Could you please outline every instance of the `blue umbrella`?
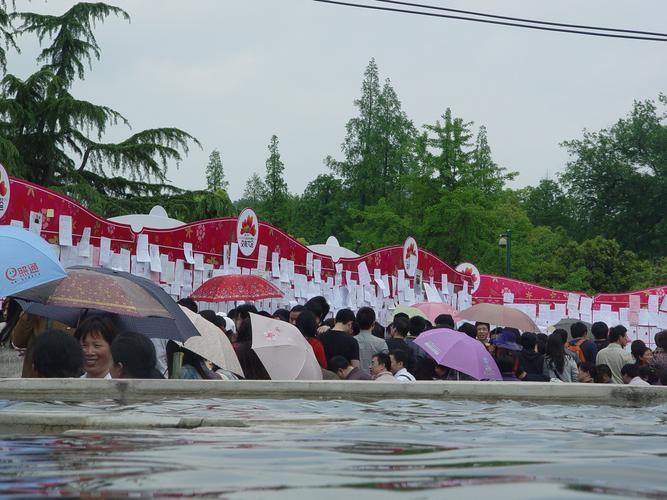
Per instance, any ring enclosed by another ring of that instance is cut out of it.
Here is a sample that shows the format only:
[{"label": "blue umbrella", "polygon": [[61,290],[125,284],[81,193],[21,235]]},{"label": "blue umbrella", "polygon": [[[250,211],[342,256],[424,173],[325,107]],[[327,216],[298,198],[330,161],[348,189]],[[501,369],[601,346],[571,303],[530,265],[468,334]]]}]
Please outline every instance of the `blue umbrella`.
[{"label": "blue umbrella", "polygon": [[11,226],[0,226],[0,297],[7,297],[22,291],[66,277],[66,273],[49,244],[39,236],[27,230]]}]

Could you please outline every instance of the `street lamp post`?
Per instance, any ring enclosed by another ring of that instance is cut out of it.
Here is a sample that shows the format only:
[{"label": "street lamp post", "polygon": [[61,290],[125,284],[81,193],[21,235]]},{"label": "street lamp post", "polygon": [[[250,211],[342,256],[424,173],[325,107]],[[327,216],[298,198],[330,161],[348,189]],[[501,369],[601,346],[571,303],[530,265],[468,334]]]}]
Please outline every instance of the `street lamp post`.
[{"label": "street lamp post", "polygon": [[506,232],[500,235],[499,244],[500,247],[505,248],[506,246],[506,276],[511,278],[511,240],[512,232],[508,229]]}]

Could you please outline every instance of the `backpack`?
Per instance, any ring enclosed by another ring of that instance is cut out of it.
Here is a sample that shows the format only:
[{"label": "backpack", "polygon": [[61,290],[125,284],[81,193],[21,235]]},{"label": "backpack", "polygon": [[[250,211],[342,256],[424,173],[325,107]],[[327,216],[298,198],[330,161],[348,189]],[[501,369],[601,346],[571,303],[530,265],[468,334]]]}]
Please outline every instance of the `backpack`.
[{"label": "backpack", "polygon": [[586,340],[585,336],[577,340],[575,344],[568,343],[566,346],[567,349],[577,354],[580,362],[585,362],[586,360],[583,350],[582,351],[581,346]]}]

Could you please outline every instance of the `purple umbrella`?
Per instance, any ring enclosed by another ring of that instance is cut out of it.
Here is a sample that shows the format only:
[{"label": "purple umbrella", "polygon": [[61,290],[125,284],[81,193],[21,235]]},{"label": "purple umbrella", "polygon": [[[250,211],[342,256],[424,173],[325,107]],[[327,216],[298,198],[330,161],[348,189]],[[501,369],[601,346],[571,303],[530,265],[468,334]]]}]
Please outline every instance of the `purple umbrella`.
[{"label": "purple umbrella", "polygon": [[461,332],[445,328],[438,328],[421,333],[414,342],[423,349],[439,364],[459,371],[479,380],[503,380],[500,372],[494,360],[482,343]]}]

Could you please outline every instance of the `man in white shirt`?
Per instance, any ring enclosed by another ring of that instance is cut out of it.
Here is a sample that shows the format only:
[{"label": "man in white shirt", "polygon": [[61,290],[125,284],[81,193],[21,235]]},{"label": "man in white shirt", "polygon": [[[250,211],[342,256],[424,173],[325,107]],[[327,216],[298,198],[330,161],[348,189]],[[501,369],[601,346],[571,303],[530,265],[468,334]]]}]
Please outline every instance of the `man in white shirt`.
[{"label": "man in white shirt", "polygon": [[393,374],[395,379],[400,382],[408,382],[415,381],[415,378],[405,367],[408,361],[408,357],[404,350],[393,350],[389,352],[391,364],[391,371]]}]

